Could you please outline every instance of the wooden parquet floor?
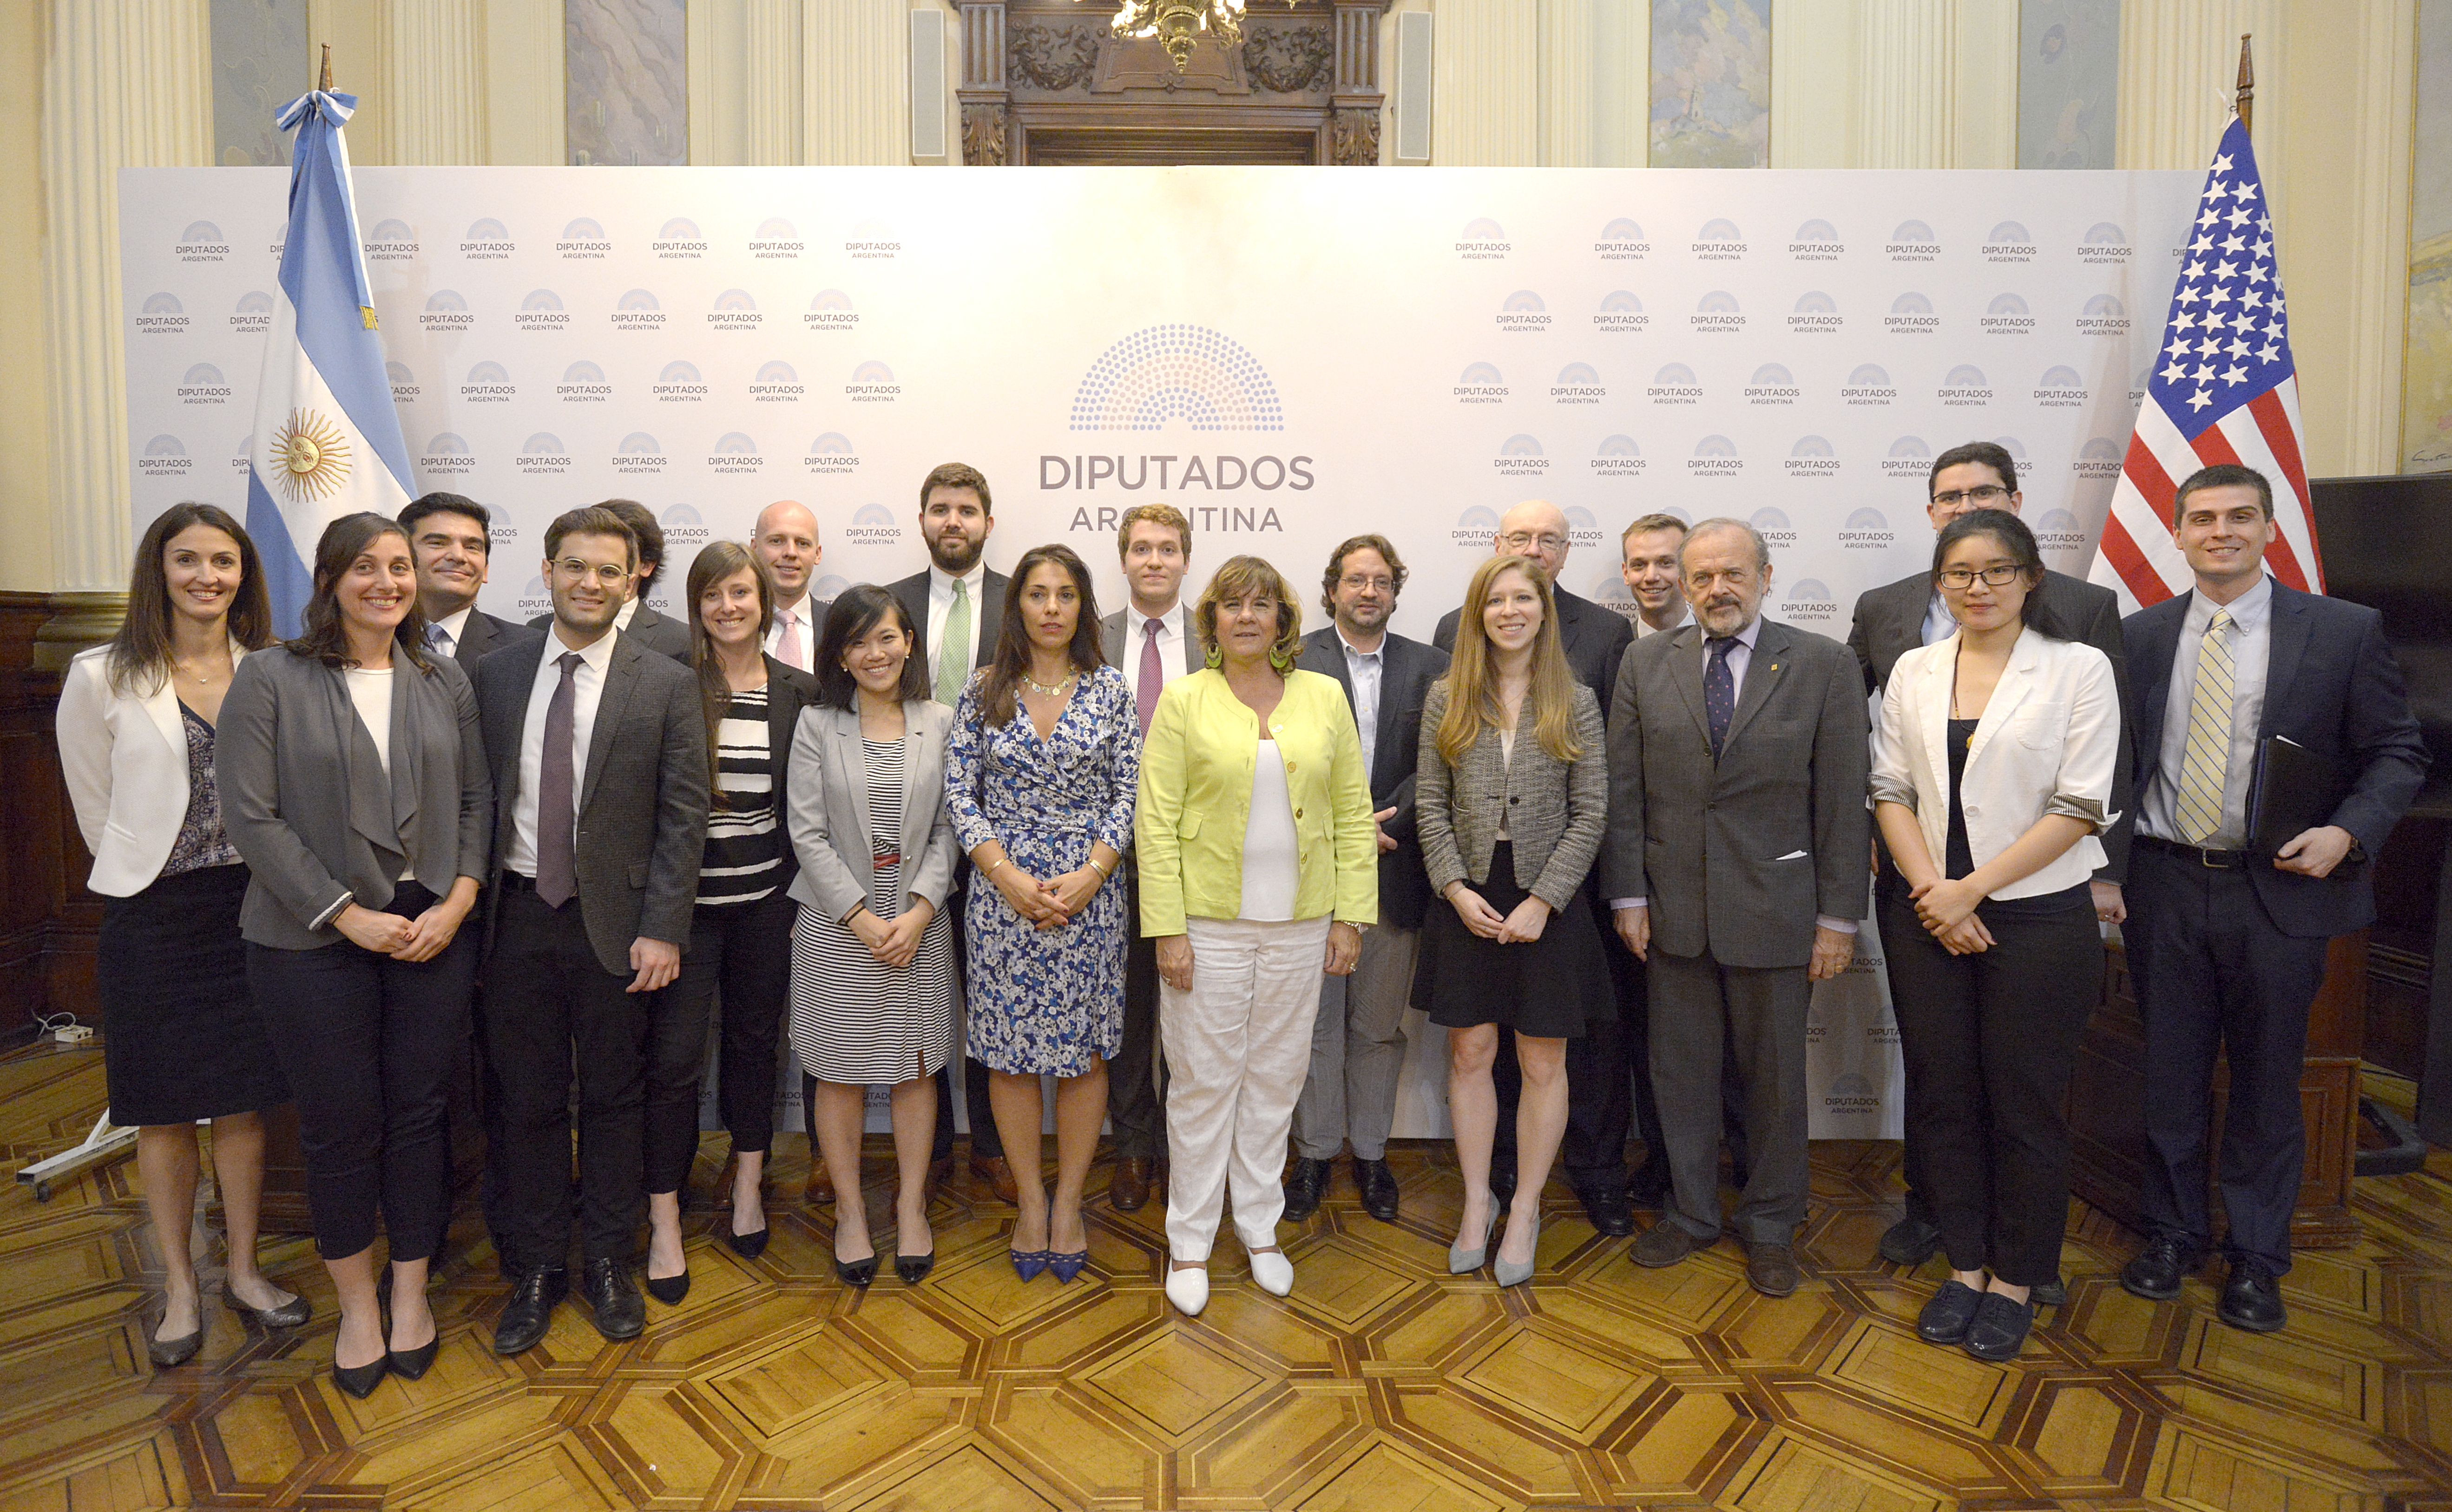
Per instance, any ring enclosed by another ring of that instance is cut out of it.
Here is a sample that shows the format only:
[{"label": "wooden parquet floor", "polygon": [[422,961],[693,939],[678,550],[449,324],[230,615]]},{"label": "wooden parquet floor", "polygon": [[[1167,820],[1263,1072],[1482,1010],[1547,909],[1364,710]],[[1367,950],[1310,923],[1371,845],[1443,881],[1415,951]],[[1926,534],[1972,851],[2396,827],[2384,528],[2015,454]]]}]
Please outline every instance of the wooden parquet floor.
[{"label": "wooden parquet floor", "polygon": [[[1728,1244],[1667,1273],[1638,1270],[1552,1187],[1537,1285],[1512,1292],[1443,1270],[1458,1184],[1443,1147],[1398,1150],[1406,1216],[1390,1226],[1364,1215],[1343,1179],[1319,1215],[1288,1234],[1297,1288],[1282,1303],[1252,1286],[1229,1243],[1207,1314],[1181,1320],[1164,1303],[1158,1208],[1122,1217],[1094,1201],[1092,1266],[1076,1284],[1017,1283],[1002,1257],[1010,1211],[957,1184],[934,1212],[939,1266],[926,1285],[851,1291],[831,1279],[828,1219],[779,1201],[768,1253],[742,1263],[694,1214],[691,1295],[680,1308],[652,1304],[643,1338],[607,1345],[571,1305],[539,1349],[506,1362],[487,1347],[503,1290],[467,1201],[437,1291],[445,1345],[432,1373],[354,1403],[330,1386],[331,1296],[306,1240],[285,1241],[270,1256],[276,1276],[317,1300],[317,1321],[288,1337],[253,1336],[217,1304],[197,1363],[156,1374],[143,1345],[159,1277],[126,1163],[36,1201],[23,1186],[0,1191],[0,1511],[160,1506],[468,1509],[806,1507],[979,1512],[1080,1506],[1394,1511],[1615,1505],[1789,1509],[2040,1508],[2452,1509],[2452,1156],[2438,1152],[2429,1172],[2359,1183],[2360,1245],[2304,1256],[2284,1286],[2291,1328],[2256,1337],[2216,1324],[2210,1281],[2159,1308],[2126,1296],[2113,1278],[2129,1238],[2095,1214],[2077,1215],[2066,1258],[2073,1292],[2007,1367],[1920,1344],[1910,1324],[1943,1272],[1900,1273],[1872,1256],[1898,1192],[1895,1145],[1817,1145],[1805,1288],[1778,1303],[1752,1294]],[[0,1143],[13,1166],[74,1142],[102,1101],[99,1055],[39,1049],[0,1061]],[[795,1138],[778,1147],[778,1191],[797,1191],[805,1155]]]}]

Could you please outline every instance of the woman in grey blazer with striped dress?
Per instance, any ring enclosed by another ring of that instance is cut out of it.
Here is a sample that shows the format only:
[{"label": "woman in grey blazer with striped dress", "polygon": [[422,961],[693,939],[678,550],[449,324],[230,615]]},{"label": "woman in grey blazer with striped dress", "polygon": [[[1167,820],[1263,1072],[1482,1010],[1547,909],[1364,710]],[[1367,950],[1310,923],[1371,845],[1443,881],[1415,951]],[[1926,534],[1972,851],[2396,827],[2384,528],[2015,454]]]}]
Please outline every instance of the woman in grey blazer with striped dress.
[{"label": "woman in grey blazer with striped dress", "polygon": [[861,584],[834,601],[811,663],[819,683],[818,704],[804,712],[795,736],[788,779],[791,836],[801,866],[790,892],[802,905],[793,937],[790,1031],[823,1160],[839,1180],[834,1243],[837,1275],[855,1286],[873,1281],[877,1258],[858,1179],[865,1086],[888,1083],[898,1163],[896,1270],[907,1284],[922,1280],[934,1263],[924,1188],[937,1116],[932,1078],[953,1052],[953,951],[943,902],[952,885],[957,846],[942,797],[952,711],[928,699],[918,632],[903,605],[887,590]]}]

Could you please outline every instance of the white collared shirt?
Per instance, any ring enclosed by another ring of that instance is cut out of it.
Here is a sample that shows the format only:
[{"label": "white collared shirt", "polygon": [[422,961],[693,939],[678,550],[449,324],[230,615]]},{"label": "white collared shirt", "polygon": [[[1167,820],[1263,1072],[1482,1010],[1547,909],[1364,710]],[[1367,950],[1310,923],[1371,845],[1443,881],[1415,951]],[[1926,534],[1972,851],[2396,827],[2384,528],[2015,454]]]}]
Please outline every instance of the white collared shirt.
[{"label": "white collared shirt", "polygon": [[1942,592],[1936,587],[1930,595],[1926,615],[1920,627],[1921,644],[1931,645],[1948,638],[1958,630],[1958,623]]},{"label": "white collared shirt", "polygon": [[615,616],[614,625],[617,630],[627,631],[644,599],[638,598],[632,598],[623,603]]},{"label": "white collared shirt", "polygon": [[[1160,689],[1186,673],[1184,648],[1190,634],[1188,609],[1179,599],[1174,607],[1156,619],[1159,626],[1157,637],[1161,678]],[[1119,669],[1137,703],[1139,690],[1141,661],[1151,618],[1133,607],[1128,598],[1123,613],[1124,622]]]},{"label": "white collared shirt", "polygon": [[1636,639],[1642,639],[1656,634],[1667,633],[1681,628],[1688,622],[1684,610],[1681,604],[1680,617],[1670,625],[1655,629],[1638,611],[1632,621]]},{"label": "white collared shirt", "polygon": [[444,636],[444,643],[441,649],[445,656],[455,656],[467,623],[476,607],[472,603],[453,613],[438,619],[429,620],[428,624]]},{"label": "white collared shirt", "polygon": [[[506,869],[533,877],[537,868],[537,832],[545,723],[551,699],[563,677],[558,658],[570,650],[556,629],[548,628],[540,655],[540,664],[524,721],[519,762],[518,791],[513,809],[514,833],[504,860]],[[583,790],[592,731],[617,635],[609,631],[579,653],[582,658],[574,673],[572,795],[574,823]]]},{"label": "white collared shirt", "polygon": [[[799,601],[788,608],[779,605],[762,645],[763,651],[800,671],[810,672],[814,654],[817,627],[812,619],[813,599],[804,593]],[[781,651],[787,619],[795,621],[798,635],[797,658],[783,656]]]},{"label": "white collared shirt", "polygon": [[[945,627],[955,600],[954,584],[957,579],[932,563],[929,569],[929,611],[927,630],[927,663],[931,687],[935,685],[941,663]],[[965,667],[975,671],[979,667],[984,623],[983,591],[987,568],[983,559],[959,579],[965,586],[971,608],[970,645],[963,650]]]},{"label": "white collared shirt", "polygon": [[1353,708],[1360,739],[1363,770],[1367,783],[1375,768],[1376,729],[1384,671],[1386,639],[1384,630],[1378,649],[1368,652],[1358,651],[1345,636],[1342,624],[1334,626],[1344,658],[1352,690]]},{"label": "white collared shirt", "polygon": [[[2139,833],[2220,850],[2242,849],[2246,843],[2246,808],[2270,658],[2272,579],[2268,575],[2227,605],[2217,605],[2200,590],[2192,590],[2176,646],[2156,767],[2139,799]],[[2188,738],[2196,673],[2204,638],[2217,609],[2228,612],[2225,634],[2231,650],[2233,695],[2220,831],[2203,840],[2181,833],[2176,809]]]}]

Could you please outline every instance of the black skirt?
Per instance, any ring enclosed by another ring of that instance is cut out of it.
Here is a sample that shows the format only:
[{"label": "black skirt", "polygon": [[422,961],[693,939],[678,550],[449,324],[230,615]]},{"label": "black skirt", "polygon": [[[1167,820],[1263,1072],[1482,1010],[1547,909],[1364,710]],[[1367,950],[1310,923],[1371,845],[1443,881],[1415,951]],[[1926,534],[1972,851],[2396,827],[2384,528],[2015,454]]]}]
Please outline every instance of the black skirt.
[{"label": "black skirt", "polygon": [[[1567,908],[1553,913],[1537,942],[1503,945],[1473,934],[1445,899],[1434,899],[1425,924],[1413,989],[1413,1004],[1425,1011],[1432,1023],[1452,1029],[1494,1024],[1538,1038],[1580,1038],[1589,1021],[1615,1019],[1617,1010],[1606,955],[1586,898],[1579,888]],[[1494,849],[1486,884],[1467,883],[1504,917],[1531,894],[1515,883],[1511,843],[1501,841]]]},{"label": "black skirt", "polygon": [[267,1109],[291,1098],[247,985],[239,914],[250,874],[241,863],[163,876],[133,896],[107,898],[98,944],[97,984],[104,1011],[103,1039],[110,1118],[122,1127],[179,1124]]}]

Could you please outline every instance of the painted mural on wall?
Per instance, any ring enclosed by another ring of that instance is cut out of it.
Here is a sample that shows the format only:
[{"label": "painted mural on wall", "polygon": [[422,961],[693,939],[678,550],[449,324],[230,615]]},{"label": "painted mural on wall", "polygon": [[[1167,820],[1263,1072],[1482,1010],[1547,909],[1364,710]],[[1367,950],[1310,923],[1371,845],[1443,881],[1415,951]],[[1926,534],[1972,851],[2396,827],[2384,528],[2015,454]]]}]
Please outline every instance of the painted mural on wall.
[{"label": "painted mural on wall", "polygon": [[2416,128],[2410,213],[2410,262],[2404,362],[2402,472],[2452,471],[2452,0],[2423,0],[2419,9]]},{"label": "painted mural on wall", "polygon": [[307,37],[306,0],[211,0],[209,15],[215,163],[224,166],[286,166],[288,162],[288,137],[275,128],[273,118],[282,106],[312,86]]},{"label": "painted mural on wall", "polygon": [[684,166],[688,161],[685,0],[566,0],[564,10],[568,161],[573,166]]},{"label": "painted mural on wall", "polygon": [[2017,77],[2019,168],[2112,168],[2115,165],[2121,0],[2022,0],[2020,7],[2020,60]]},{"label": "painted mural on wall", "polygon": [[1651,14],[1651,81],[1649,121],[1649,165],[1654,167],[1761,167],[1768,164],[1770,76],[1770,0],[1652,0]]}]

